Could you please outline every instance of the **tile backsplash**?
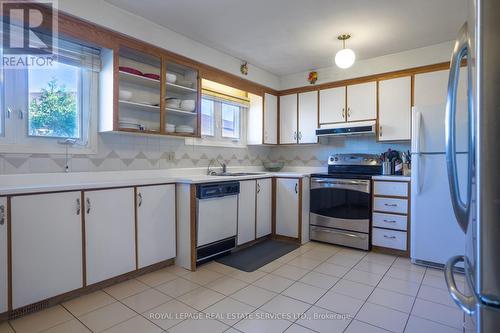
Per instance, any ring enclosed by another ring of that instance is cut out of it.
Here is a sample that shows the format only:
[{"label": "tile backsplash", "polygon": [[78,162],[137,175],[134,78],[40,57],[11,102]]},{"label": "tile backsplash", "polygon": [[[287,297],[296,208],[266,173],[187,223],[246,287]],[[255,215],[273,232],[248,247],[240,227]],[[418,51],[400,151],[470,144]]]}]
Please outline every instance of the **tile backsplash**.
[{"label": "tile backsplash", "polygon": [[[335,153],[381,153],[389,148],[404,151],[410,148],[409,142],[403,143],[379,143],[372,137],[357,136],[353,137],[339,137],[321,138],[320,145],[288,146],[249,146],[245,148],[229,148],[186,145],[184,139],[109,133],[99,134],[98,154],[89,155],[71,155],[68,161],[69,169],[74,172],[97,171],[130,170],[206,167],[211,159],[216,158],[228,162],[228,166],[261,166],[264,160],[284,160],[287,166],[325,166],[328,155]],[[63,172],[66,164],[65,154],[0,154],[0,174]]]}]

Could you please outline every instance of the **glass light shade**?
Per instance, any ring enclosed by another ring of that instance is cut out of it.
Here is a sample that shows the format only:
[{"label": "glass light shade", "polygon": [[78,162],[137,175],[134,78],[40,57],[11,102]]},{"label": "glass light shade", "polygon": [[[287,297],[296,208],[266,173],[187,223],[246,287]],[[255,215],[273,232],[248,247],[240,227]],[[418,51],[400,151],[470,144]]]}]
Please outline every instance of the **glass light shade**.
[{"label": "glass light shade", "polygon": [[356,56],[353,50],[349,49],[343,49],[339,51],[338,51],[335,56],[335,64],[339,67],[343,69],[345,69],[351,67],[355,61]]}]

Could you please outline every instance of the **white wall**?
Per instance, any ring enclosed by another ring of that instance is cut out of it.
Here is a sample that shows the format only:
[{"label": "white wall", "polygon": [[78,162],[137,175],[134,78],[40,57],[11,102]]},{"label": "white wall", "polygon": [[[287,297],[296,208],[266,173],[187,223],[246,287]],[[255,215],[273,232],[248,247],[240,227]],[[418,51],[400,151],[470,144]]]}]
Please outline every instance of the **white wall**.
[{"label": "white wall", "polygon": [[[332,82],[347,79],[388,72],[449,61],[454,43],[453,41],[443,43],[384,56],[364,60],[356,61],[352,67],[344,70],[337,67],[333,64],[333,53],[332,56],[332,67],[318,69],[318,80],[315,85],[327,82]],[[301,72],[299,73],[282,76],[280,87],[283,90],[308,85],[307,78],[309,72]]]},{"label": "white wall", "polygon": [[274,89],[279,89],[279,77],[250,64],[248,76],[243,76],[240,71],[241,60],[199,43],[171,30],[156,24],[141,17],[118,8],[101,0],[60,0],[58,3],[60,10],[67,13],[116,31],[139,39],[187,57],[201,62],[219,69]]}]

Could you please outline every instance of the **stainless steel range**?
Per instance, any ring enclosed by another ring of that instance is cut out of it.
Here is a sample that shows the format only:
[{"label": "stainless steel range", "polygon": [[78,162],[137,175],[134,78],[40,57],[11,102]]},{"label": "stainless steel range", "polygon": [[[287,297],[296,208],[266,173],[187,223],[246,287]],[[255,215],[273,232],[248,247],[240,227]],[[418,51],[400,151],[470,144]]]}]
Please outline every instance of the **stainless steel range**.
[{"label": "stainless steel range", "polygon": [[370,249],[371,182],[371,176],[381,174],[381,165],[378,155],[360,154],[339,154],[328,157],[328,173],[311,174],[310,207],[310,239],[366,250]]}]

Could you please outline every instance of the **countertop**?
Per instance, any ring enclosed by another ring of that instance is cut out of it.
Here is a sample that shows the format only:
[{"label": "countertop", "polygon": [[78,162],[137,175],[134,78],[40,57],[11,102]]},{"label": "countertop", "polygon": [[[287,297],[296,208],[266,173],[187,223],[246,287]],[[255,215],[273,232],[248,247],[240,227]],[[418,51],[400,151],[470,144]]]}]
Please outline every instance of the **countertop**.
[{"label": "countertop", "polygon": [[397,181],[408,181],[408,183],[411,179],[411,177],[410,176],[406,176],[388,175],[379,175],[375,176],[372,176],[372,179],[375,180]]}]

